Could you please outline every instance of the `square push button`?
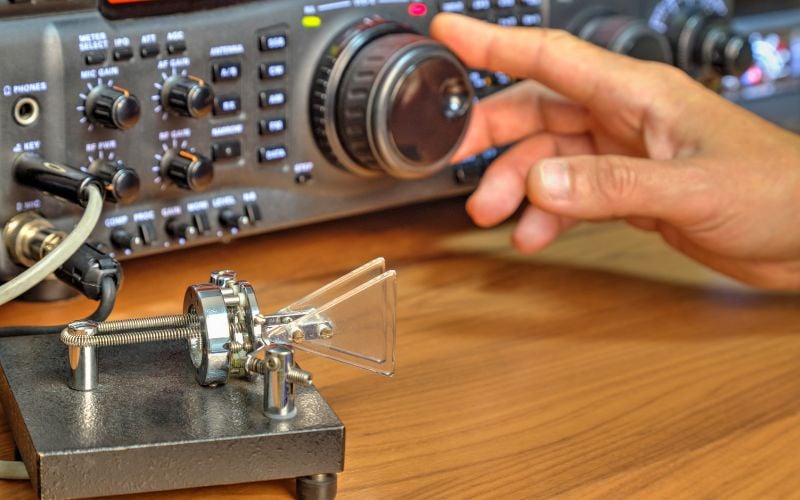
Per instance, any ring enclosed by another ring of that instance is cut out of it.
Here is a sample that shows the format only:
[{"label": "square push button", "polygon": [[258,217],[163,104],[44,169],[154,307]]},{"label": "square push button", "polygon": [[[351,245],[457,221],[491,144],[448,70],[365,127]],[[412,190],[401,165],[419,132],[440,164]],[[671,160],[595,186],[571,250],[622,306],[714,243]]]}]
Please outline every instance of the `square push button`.
[{"label": "square push button", "polygon": [[259,150],[259,159],[258,157],[260,163],[270,163],[285,160],[288,156],[285,146],[279,145],[277,146],[271,146],[261,147]]},{"label": "square push button", "polygon": [[113,49],[113,59],[116,61],[125,61],[130,60],[133,56],[133,49],[129,46],[120,46]]},{"label": "square push button", "polygon": [[288,45],[288,36],[284,33],[274,33],[270,34],[264,34],[259,37],[259,47],[262,52],[276,51],[286,49]]},{"label": "square push button", "polygon": [[260,78],[263,80],[279,79],[284,77],[286,73],[286,64],[282,62],[274,62],[270,63],[262,63],[259,68]]},{"label": "square push button", "polygon": [[259,93],[259,104],[261,108],[270,108],[279,107],[285,105],[287,101],[286,91],[282,90],[270,90],[268,91],[263,91]]},{"label": "square push button", "polygon": [[212,78],[214,82],[225,81],[229,81],[238,80],[241,76],[241,63],[236,61],[225,61],[212,64]]},{"label": "square push button", "polygon": [[84,60],[87,65],[96,65],[104,63],[106,60],[106,52],[95,51],[97,52],[90,52],[85,54]]},{"label": "square push button", "polygon": [[226,96],[217,96],[214,101],[215,102],[214,111],[214,115],[225,115],[238,114],[241,110],[241,98],[236,95],[228,95]]},{"label": "square push button", "polygon": [[212,144],[211,148],[212,154],[212,160],[217,161],[228,160],[240,157],[242,148],[241,142],[237,140],[231,140]]},{"label": "square push button", "polygon": [[187,49],[187,43],[183,40],[175,40],[173,41],[169,41],[166,46],[168,53],[172,55],[184,53]]},{"label": "square push button", "polygon": [[150,58],[158,56],[160,52],[160,48],[158,44],[143,44],[140,48],[140,54],[142,58]]},{"label": "square push button", "polygon": [[269,119],[263,119],[259,121],[259,131],[260,135],[272,135],[279,134],[284,132],[286,128],[286,120],[283,118],[271,118]]}]

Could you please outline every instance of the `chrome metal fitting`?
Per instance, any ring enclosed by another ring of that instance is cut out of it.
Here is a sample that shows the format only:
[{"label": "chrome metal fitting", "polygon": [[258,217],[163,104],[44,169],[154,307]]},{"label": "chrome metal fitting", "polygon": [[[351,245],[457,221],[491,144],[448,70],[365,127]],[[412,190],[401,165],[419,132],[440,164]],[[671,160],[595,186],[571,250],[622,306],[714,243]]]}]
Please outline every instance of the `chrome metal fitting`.
[{"label": "chrome metal fitting", "polygon": [[[69,346],[68,351],[68,355],[70,372],[68,384],[70,388],[80,391],[90,391],[96,388],[98,384],[98,361],[96,347],[91,346],[87,347]],[[87,321],[73,323],[69,325],[68,329],[69,334],[79,338],[94,337],[98,332],[98,323]]]},{"label": "chrome metal fitting", "polygon": [[189,340],[189,348],[190,358],[195,368],[195,376],[198,383],[205,386],[223,384],[227,382],[228,374],[228,351],[226,347],[230,340],[231,326],[229,322],[228,311],[220,286],[207,284],[189,286],[184,299],[184,314],[197,317],[200,322],[200,336]]},{"label": "chrome metal fitting", "polygon": [[11,218],[5,225],[3,229],[3,241],[13,261],[22,266],[29,267],[44,257],[64,239],[65,233],[56,229],[49,220],[34,211],[27,211],[18,214]]},{"label": "chrome metal fitting", "polygon": [[272,420],[284,420],[292,418],[296,415],[295,398],[295,385],[313,385],[312,374],[297,367],[294,361],[294,351],[289,346],[276,344],[262,347],[248,356],[246,366],[251,373],[264,375],[263,413]]},{"label": "chrome metal fitting", "polygon": [[[70,363],[70,387],[77,390],[93,390],[97,385],[97,349],[103,347],[183,339],[188,342],[188,349],[197,382],[207,387],[228,383],[232,376],[253,382],[259,375],[264,377],[263,413],[272,419],[281,420],[295,416],[294,395],[295,385],[312,385],[312,376],[294,363],[294,348],[385,375],[393,374],[395,358],[395,271],[385,271],[383,259],[378,259],[344,276],[274,314],[261,315],[253,286],[249,282],[238,280],[235,272],[228,270],[212,272],[209,283],[188,286],[184,299],[183,314],[97,323],[74,322],[61,332],[61,341],[69,347]],[[375,333],[378,337],[364,338]]]}]

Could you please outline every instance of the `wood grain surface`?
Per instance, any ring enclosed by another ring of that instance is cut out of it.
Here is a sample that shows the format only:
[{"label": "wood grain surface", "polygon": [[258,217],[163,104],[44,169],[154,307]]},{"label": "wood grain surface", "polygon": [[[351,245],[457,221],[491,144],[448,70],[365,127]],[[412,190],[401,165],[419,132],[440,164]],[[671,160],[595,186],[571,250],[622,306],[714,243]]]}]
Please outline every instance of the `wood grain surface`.
[{"label": "wood grain surface", "polygon": [[[275,309],[368,260],[381,255],[398,271],[398,372],[389,380],[323,360],[303,358],[304,367],[314,372],[316,385],[347,426],[346,471],[340,475],[339,498],[457,498],[622,497],[800,498],[800,313],[798,295],[765,293],[744,288],[703,269],[666,248],[657,237],[614,224],[582,226],[540,256],[520,256],[509,247],[510,225],[487,231],[472,228],[463,213],[461,200],[451,200],[303,228],[126,263],[126,282],[113,318],[179,312],[185,286],[206,279],[211,269],[231,267],[255,284],[263,311]],[[16,304],[0,309],[0,324],[57,323],[89,313],[93,304],[77,300],[47,305]],[[144,498],[288,498],[293,494],[292,480],[140,495]],[[34,499],[28,482],[0,481],[0,499]],[[13,458],[13,441],[6,421],[0,419],[0,459]]]}]

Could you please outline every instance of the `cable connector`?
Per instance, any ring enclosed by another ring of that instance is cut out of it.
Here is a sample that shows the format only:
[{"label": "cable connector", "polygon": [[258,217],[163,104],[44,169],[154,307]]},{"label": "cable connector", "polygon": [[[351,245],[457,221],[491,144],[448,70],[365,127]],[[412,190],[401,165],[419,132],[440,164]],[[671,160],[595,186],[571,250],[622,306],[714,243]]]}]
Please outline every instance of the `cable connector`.
[{"label": "cable connector", "polygon": [[78,251],[57,270],[55,274],[60,280],[79,291],[88,298],[94,300],[99,300],[102,294],[103,282],[107,277],[112,279],[117,290],[121,285],[123,275],[120,263],[115,259],[91,244],[85,243]]},{"label": "cable connector", "polygon": [[[67,234],[55,228],[51,222],[36,212],[29,211],[18,214],[7,222],[3,230],[3,240],[11,257],[17,264],[28,267],[41,260],[64,240]],[[84,243],[72,256],[56,269],[55,274],[61,281],[76,289],[90,299],[97,300],[101,297],[103,280],[107,277],[112,278],[117,289],[122,283],[122,270],[119,262],[92,244]]]},{"label": "cable connector", "polygon": [[14,161],[14,172],[17,182],[26,186],[34,188],[51,195],[85,207],[89,198],[89,186],[95,185],[101,193],[105,193],[105,185],[102,180],[79,169],[63,164],[48,161],[33,153],[20,153]]}]

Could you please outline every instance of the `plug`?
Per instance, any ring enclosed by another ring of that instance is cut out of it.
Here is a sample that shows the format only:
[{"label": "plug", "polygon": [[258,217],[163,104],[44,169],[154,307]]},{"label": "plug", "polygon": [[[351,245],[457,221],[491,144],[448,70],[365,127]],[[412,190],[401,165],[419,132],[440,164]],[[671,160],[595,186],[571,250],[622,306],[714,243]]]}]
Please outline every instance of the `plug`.
[{"label": "plug", "polygon": [[105,186],[102,180],[79,169],[63,164],[48,161],[37,155],[30,153],[21,153],[14,160],[14,170],[15,178],[20,184],[37,189],[41,191],[78,205],[87,206],[89,186],[95,185],[101,193],[105,193]]}]

